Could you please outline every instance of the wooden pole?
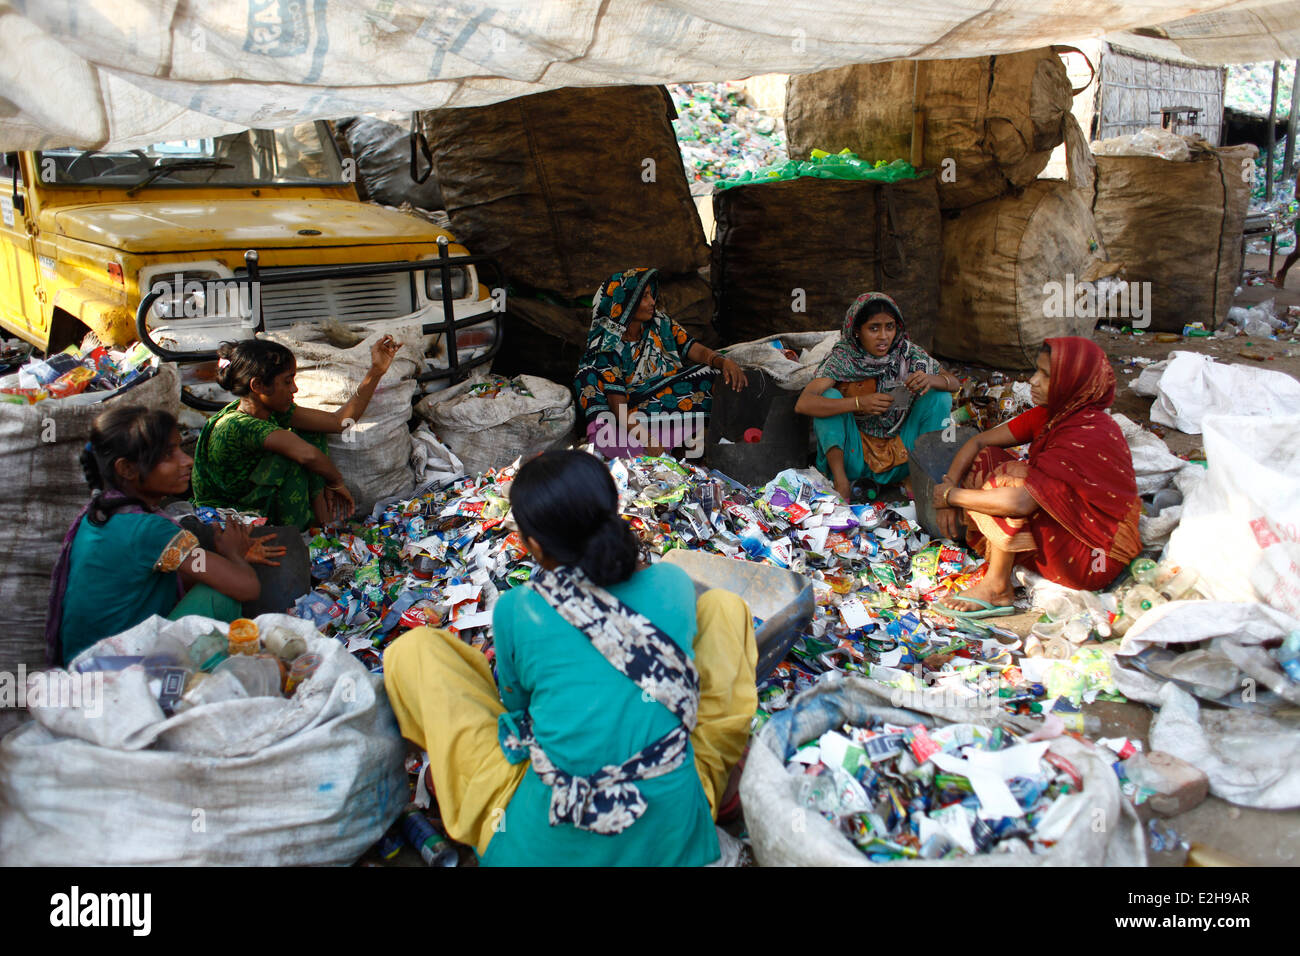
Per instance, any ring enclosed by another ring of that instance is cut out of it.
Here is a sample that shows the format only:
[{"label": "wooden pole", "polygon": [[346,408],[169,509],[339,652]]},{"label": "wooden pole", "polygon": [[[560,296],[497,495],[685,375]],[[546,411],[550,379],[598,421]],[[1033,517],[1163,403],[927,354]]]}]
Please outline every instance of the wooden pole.
[{"label": "wooden pole", "polygon": [[1300,116],[1300,58],[1294,62],[1294,73],[1287,130],[1287,139],[1284,156],[1283,177],[1290,177],[1294,175],[1293,164],[1296,152],[1296,139],[1298,123]]},{"label": "wooden pole", "polygon": [[[1278,90],[1280,77],[1280,61],[1274,60],[1273,67],[1267,135],[1266,170],[1264,200],[1266,205],[1271,202],[1273,190],[1273,162],[1276,145],[1276,133],[1275,128]],[[1276,250],[1276,234],[1272,233],[1270,237],[1268,275],[1272,276]]]},{"label": "wooden pole", "polygon": [[1271,87],[1270,106],[1268,117],[1266,161],[1265,166],[1265,203],[1271,201],[1273,188],[1273,158],[1275,153],[1276,141],[1275,131],[1277,98],[1280,75],[1280,61],[1274,61]]}]

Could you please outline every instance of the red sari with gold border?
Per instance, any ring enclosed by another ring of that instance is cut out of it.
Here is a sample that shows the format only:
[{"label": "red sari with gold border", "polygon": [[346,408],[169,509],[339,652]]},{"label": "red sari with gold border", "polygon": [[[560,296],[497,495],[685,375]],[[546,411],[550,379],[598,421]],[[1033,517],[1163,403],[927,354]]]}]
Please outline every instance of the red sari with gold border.
[{"label": "red sari with gold border", "polygon": [[1002,448],[987,448],[978,455],[962,482],[965,488],[989,489],[1012,486],[1026,487],[1039,509],[1026,518],[997,517],[967,510],[968,544],[987,557],[988,542],[1017,553],[1016,560],[1055,582],[1078,589],[1095,590],[1107,586],[1141,550],[1137,524],[1141,509],[1130,451],[1121,431],[1106,411],[1115,397],[1115,377],[1103,350],[1088,338],[1064,337],[1045,340],[1051,351],[1051,377],[1045,421],[1030,446],[1028,460],[1019,460]]}]

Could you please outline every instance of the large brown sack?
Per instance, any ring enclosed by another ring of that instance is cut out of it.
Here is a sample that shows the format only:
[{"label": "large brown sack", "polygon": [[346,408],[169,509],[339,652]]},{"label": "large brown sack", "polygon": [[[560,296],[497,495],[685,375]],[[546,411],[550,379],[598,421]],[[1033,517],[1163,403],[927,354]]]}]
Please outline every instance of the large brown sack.
[{"label": "large brown sack", "polygon": [[707,264],[707,244],[690,193],[670,115],[671,103],[665,90],[652,86],[623,86],[558,90],[517,98],[484,107],[443,109],[424,114],[423,120],[453,232],[475,253],[497,256],[510,280],[571,297],[589,295],[609,274],[638,266],[654,267],[666,274],[690,273]]},{"label": "large brown sack", "polygon": [[[1078,282],[1091,281],[1108,270],[1089,207],[1090,193],[1061,180],[1038,180],[1020,193],[979,204],[944,222],[939,324],[934,341],[935,352],[944,357],[1012,369],[1032,369],[1044,338],[1060,336],[1091,336],[1097,318],[1078,316],[1074,309],[1055,307]],[[1055,293],[1050,283],[1060,283]]]},{"label": "large brown sack", "polygon": [[[570,306],[517,295],[508,297],[503,345],[492,365],[493,370],[507,375],[530,374],[571,384],[583,355],[592,319],[592,308],[588,306]],[[712,326],[713,299],[709,284],[698,276],[660,276],[658,306],[691,335],[710,346],[718,344],[719,340]]]},{"label": "large brown sack", "polygon": [[891,184],[810,178],[733,187],[713,194],[717,228],[712,248],[711,280],[716,301],[718,329],[725,343],[747,341],[774,333],[837,330],[850,303],[865,291],[884,291],[898,300],[913,341],[928,348],[938,310],[940,214],[934,176]]},{"label": "large brown sack", "polygon": [[814,147],[837,153],[846,146],[866,160],[911,158],[915,107],[924,110],[924,143],[921,166],[939,171],[939,202],[944,209],[968,207],[1032,182],[1049,162],[1051,151],[1063,141],[1065,119],[1072,105],[1071,84],[1062,60],[1048,47],[1011,54],[947,60],[905,60],[849,66],[791,77],[787,86],[786,127],[790,157],[805,160]]},{"label": "large brown sack", "polygon": [[1212,329],[1225,318],[1240,276],[1242,231],[1250,200],[1250,183],[1242,169],[1252,172],[1257,147],[1249,144],[1218,149],[1206,146],[1194,146],[1192,162],[1176,162],[1149,156],[1097,156],[1097,190],[1092,212],[1112,260],[1122,262],[1128,280],[1151,283],[1151,330],[1179,331],[1188,323],[1200,321]]}]

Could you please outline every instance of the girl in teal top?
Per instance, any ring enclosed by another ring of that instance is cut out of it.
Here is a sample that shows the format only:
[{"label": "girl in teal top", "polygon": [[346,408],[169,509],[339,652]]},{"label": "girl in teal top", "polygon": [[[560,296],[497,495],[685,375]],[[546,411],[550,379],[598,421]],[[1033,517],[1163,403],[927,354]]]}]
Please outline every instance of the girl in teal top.
[{"label": "girl in teal top", "polygon": [[242,601],[256,600],[261,590],[250,560],[267,563],[285,552],[270,535],[252,541],[243,525],[235,521],[215,533],[215,553],[199,550],[197,538],[157,510],[166,498],[187,494],[192,460],[182,450],[176,418],[162,410],[125,406],[106,410],[95,419],[80,460],[93,497],[70,527],[54,572],[46,630],[47,656],[52,664],[65,663],[102,638],[123,632],[153,615],[175,618],[191,613],[229,622],[240,616]]},{"label": "girl in teal top", "polygon": [[743,600],[724,592],[710,592],[697,603],[693,583],[682,570],[667,564],[638,568],[638,541],[618,512],[617,492],[605,464],[588,453],[565,451],[545,453],[523,465],[511,487],[512,512],[525,544],[540,566],[530,581],[503,594],[492,612],[498,673],[495,686],[482,654],[446,631],[418,628],[395,641],[385,653],[385,687],[404,736],[424,747],[444,826],[453,838],[478,845],[483,865],[681,866],[709,864],[720,855],[712,811],[744,746],[756,702],[752,621]]}]

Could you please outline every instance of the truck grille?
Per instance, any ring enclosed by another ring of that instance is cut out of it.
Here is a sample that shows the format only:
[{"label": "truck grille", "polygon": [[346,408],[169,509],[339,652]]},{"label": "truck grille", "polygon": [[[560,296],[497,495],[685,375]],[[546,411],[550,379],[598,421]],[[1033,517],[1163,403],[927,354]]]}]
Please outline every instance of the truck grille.
[{"label": "truck grille", "polygon": [[[331,317],[343,322],[391,319],[407,315],[415,310],[411,273],[395,273],[387,275],[332,279],[315,282],[261,285],[261,304],[266,330],[280,330],[298,323],[322,322]],[[274,275],[279,269],[260,269],[262,276]]]}]

